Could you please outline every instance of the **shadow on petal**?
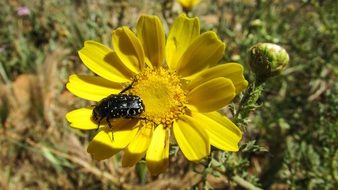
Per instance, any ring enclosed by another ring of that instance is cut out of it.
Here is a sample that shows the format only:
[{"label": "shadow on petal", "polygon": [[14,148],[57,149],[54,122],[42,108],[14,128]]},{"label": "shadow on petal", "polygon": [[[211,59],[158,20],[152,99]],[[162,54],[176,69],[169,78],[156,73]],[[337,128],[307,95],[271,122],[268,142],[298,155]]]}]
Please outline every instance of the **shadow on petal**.
[{"label": "shadow on petal", "polygon": [[[110,52],[104,57],[104,61],[105,61],[111,65],[124,75],[124,76],[128,78],[132,78],[133,77],[135,73],[133,73],[131,69],[127,67],[129,65],[124,64],[117,55],[116,52]],[[111,79],[112,81],[115,79]]]},{"label": "shadow on petal", "polygon": [[144,57],[145,59],[144,51],[140,41],[139,40],[133,32],[127,27],[121,27],[113,31],[112,38],[112,43],[115,51],[120,60],[131,70],[135,73],[137,73],[144,68],[145,64]]},{"label": "shadow on petal", "polygon": [[115,89],[122,89],[120,83],[115,83],[106,79],[99,77],[95,76],[81,75],[77,75],[78,79],[79,80],[93,85],[105,87]]},{"label": "shadow on petal", "polygon": [[[108,124],[106,120],[107,119],[103,119],[100,123],[100,127],[101,125],[103,127],[101,128],[107,132],[112,131],[112,132],[117,131],[130,131],[130,130],[135,128],[136,127],[140,127],[136,124],[140,121],[137,119],[130,119],[118,118],[114,118],[110,120],[110,122],[112,127],[111,130],[108,126]],[[91,116],[90,120],[97,125],[98,125],[98,121],[92,116]]]},{"label": "shadow on petal", "polygon": [[169,163],[169,159],[168,158],[164,158],[164,159],[156,161],[152,160],[147,160],[147,166],[149,170],[151,175],[154,176],[159,175],[159,174],[164,172],[168,167]]},{"label": "shadow on petal", "polygon": [[66,85],[67,89],[73,94],[84,99],[95,101],[99,101],[104,98],[111,94],[115,94],[119,93],[122,89],[122,85],[108,80],[98,76],[76,75],[74,74],[69,77],[69,81]]},{"label": "shadow on petal", "polygon": [[122,161],[122,167],[131,167],[135,165],[138,161],[142,159],[142,158],[145,154],[145,152],[139,153],[137,154],[129,152],[128,149],[125,149]]},{"label": "shadow on petal", "polygon": [[99,161],[102,160],[107,159],[111,157],[115,154],[119,152],[122,149],[115,149],[108,145],[97,141],[92,141],[89,145],[87,149],[87,152],[91,154],[92,158]]}]

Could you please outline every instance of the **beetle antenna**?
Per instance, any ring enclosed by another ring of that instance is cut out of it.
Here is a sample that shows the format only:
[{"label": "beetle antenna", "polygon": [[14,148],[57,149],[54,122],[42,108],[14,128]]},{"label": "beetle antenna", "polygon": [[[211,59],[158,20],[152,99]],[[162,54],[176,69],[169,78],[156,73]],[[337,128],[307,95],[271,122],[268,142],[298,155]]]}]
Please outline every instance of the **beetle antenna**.
[{"label": "beetle antenna", "polygon": [[121,94],[132,88],[133,84],[135,83],[135,79],[134,78],[133,82],[120,92],[119,94]]}]

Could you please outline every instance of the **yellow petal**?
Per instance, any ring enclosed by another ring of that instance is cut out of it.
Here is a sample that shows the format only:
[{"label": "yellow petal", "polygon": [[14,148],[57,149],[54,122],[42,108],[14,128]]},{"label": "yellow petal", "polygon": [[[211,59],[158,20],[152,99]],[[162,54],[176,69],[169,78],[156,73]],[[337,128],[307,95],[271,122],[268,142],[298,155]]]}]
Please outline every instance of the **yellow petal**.
[{"label": "yellow petal", "polygon": [[223,56],[225,48],[225,44],[218,38],[215,32],[210,31],[202,34],[197,38],[191,44],[184,53],[178,63],[177,68],[178,75],[182,77],[188,77],[199,72],[203,69],[214,65],[218,63],[218,62]]},{"label": "yellow petal", "polygon": [[221,64],[205,70],[196,75],[195,76],[191,82],[189,83],[188,90],[192,89],[205,82],[214,78],[220,77],[224,77],[230,79],[233,83],[236,89],[236,94],[240,93],[241,91],[247,87],[248,83],[248,81],[244,78],[243,71],[243,66],[237,63],[228,63],[224,64]]},{"label": "yellow petal", "polygon": [[201,84],[190,91],[187,96],[189,107],[200,112],[208,112],[215,111],[227,105],[235,96],[235,88],[231,80],[222,77],[218,77]]},{"label": "yellow petal", "polygon": [[178,1],[182,7],[184,7],[186,9],[191,10],[192,8],[193,7],[199,3],[200,3],[200,0],[178,0]]},{"label": "yellow petal", "polygon": [[134,137],[137,133],[139,131],[140,123],[138,120],[134,119],[112,119],[111,122],[113,129],[110,130],[113,132],[113,141],[112,146],[116,148],[121,148],[121,149],[126,147]]},{"label": "yellow petal", "polygon": [[72,75],[69,77],[69,81],[66,86],[69,91],[73,94],[84,99],[94,101],[99,101],[104,98],[111,94],[118,94],[122,89],[121,85],[112,82],[107,80],[100,77],[94,76],[76,75]]},{"label": "yellow petal", "polygon": [[165,49],[166,53],[166,60],[168,65],[171,70],[175,70],[177,66],[177,64],[180,59],[182,55],[196,37],[199,36],[200,32],[200,25],[199,20],[197,17],[193,18],[188,18],[185,14],[181,14],[174,22],[170,31],[169,34],[166,45]]},{"label": "yellow petal", "polygon": [[93,41],[86,41],[83,48],[78,52],[81,59],[86,66],[95,73],[104,78],[116,82],[130,82],[130,79],[134,74],[126,67],[112,50],[106,46],[100,43]]},{"label": "yellow petal", "polygon": [[144,156],[146,151],[148,148],[151,141],[152,136],[153,132],[153,126],[149,124],[150,125],[145,125],[140,127],[140,129],[137,134],[131,141],[127,148],[123,157],[122,164],[123,167],[129,167],[134,165]]},{"label": "yellow petal", "polygon": [[198,161],[205,157],[210,153],[210,149],[209,138],[206,132],[201,124],[193,118],[186,115],[182,115],[177,122],[174,122],[173,129],[173,133],[174,131],[175,138],[181,150],[187,159],[191,161]]},{"label": "yellow petal", "polygon": [[225,116],[217,112],[213,112],[205,114],[201,114],[196,112],[192,112],[192,117],[194,118],[201,123],[203,123],[203,125],[207,132],[210,140],[210,144],[214,146],[219,149],[229,151],[238,151],[239,147],[238,148],[238,144],[242,137],[242,134],[239,128],[230,120]]},{"label": "yellow petal", "polygon": [[103,160],[109,158],[121,150],[121,149],[114,148],[112,145],[112,140],[110,134],[107,133],[103,131],[100,131],[94,138],[89,145],[87,149],[87,152],[91,154],[92,158],[96,160]]},{"label": "yellow petal", "polygon": [[147,59],[151,62],[153,66],[160,66],[163,64],[164,58],[165,35],[164,30],[162,24],[160,20],[157,16],[141,16],[139,20],[138,19],[137,30],[137,35],[140,40],[142,45],[143,45],[145,55]]},{"label": "yellow petal", "polygon": [[127,27],[121,27],[113,31],[112,37],[112,41],[113,47],[116,53],[123,63],[131,70],[135,73],[139,73],[144,67],[145,66],[144,53],[141,43],[134,33]]},{"label": "yellow petal", "polygon": [[92,120],[92,109],[94,108],[80,108],[67,113],[66,116],[67,121],[70,122],[70,127],[84,130],[88,130],[97,129],[98,127],[98,125],[94,122]]},{"label": "yellow petal", "polygon": [[147,151],[146,156],[147,166],[152,176],[153,175],[157,175],[165,171],[168,166],[169,162],[169,130],[163,127],[165,126],[161,125],[160,125],[155,128],[151,142]]},{"label": "yellow petal", "polygon": [[122,129],[113,130],[113,131],[108,129],[99,131],[98,133],[93,139],[90,143],[87,149],[87,152],[91,154],[93,158],[93,159],[100,160],[106,159],[110,157],[127,146],[130,142],[130,141],[136,134],[138,130],[138,128],[133,126],[137,125],[136,124],[135,120],[125,120],[120,123],[122,126],[117,127],[116,125],[112,125],[116,128],[122,127],[120,128]]}]

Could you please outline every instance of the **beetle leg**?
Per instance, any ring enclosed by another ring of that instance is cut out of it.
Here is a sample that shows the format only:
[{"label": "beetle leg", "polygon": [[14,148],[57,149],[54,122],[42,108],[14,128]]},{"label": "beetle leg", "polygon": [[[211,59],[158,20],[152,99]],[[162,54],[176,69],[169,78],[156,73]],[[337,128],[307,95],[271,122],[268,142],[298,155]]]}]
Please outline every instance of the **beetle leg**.
[{"label": "beetle leg", "polygon": [[[100,124],[103,119],[103,117],[99,118],[98,125],[96,131],[98,131]],[[97,119],[95,118],[95,119]],[[96,116],[95,116],[96,117]]]},{"label": "beetle leg", "polygon": [[110,129],[112,129],[112,126],[110,122],[110,118],[108,117],[106,117],[106,121]]},{"label": "beetle leg", "polygon": [[132,88],[133,83],[134,85],[135,80],[132,80],[134,81],[119,93],[120,94],[121,94]]},{"label": "beetle leg", "polygon": [[115,140],[114,139],[112,128],[112,126],[109,120],[110,120],[109,116],[107,116],[106,119],[106,121],[108,125],[111,130],[111,141]]}]

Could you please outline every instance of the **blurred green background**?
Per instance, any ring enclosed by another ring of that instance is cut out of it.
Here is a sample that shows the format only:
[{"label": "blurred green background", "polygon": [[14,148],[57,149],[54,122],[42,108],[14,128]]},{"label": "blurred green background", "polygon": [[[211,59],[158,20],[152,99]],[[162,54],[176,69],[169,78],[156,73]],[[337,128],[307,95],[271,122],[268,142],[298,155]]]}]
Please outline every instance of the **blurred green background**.
[{"label": "blurred green background", "polygon": [[90,104],[73,96],[64,87],[71,73],[89,73],[88,69],[83,66],[77,55],[85,40],[91,39],[110,45],[112,30],[122,25],[135,27],[140,14],[156,14],[165,22],[167,31],[174,18],[183,11],[174,0],[146,0],[142,1],[122,0],[37,0],[33,1],[15,0],[0,0],[0,176],[0,189],[190,189],[253,189],[257,188],[268,189],[334,189],[338,187],[338,13],[338,0],[203,0],[189,14],[200,18],[202,31],[214,30],[227,45],[224,61],[241,63],[246,69],[246,78],[251,81],[253,76],[248,66],[248,51],[251,46],[259,42],[269,42],[279,44],[287,50],[290,56],[290,63],[282,74],[267,81],[257,107],[247,117],[240,153],[226,153],[224,165],[225,174],[219,176],[214,171],[192,172],[198,169],[198,164],[190,164],[181,155],[171,158],[167,172],[155,177],[147,175],[143,161],[133,168],[121,168],[120,154],[108,160],[99,162],[92,161],[85,148],[94,134],[69,128],[64,116],[69,110]]}]

